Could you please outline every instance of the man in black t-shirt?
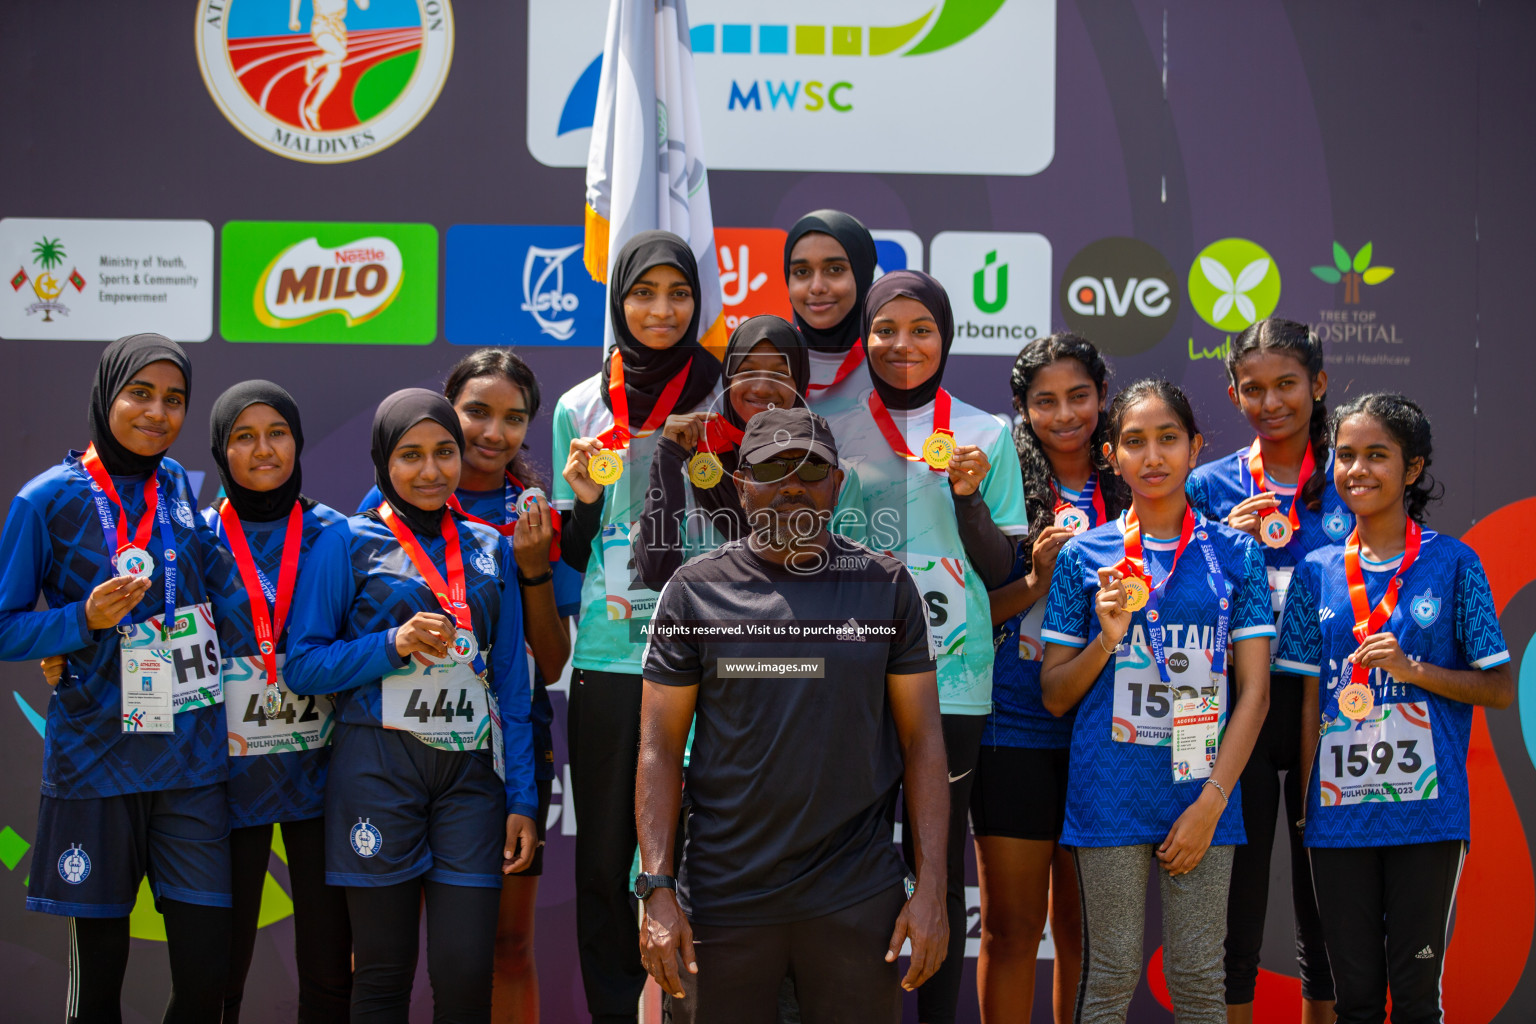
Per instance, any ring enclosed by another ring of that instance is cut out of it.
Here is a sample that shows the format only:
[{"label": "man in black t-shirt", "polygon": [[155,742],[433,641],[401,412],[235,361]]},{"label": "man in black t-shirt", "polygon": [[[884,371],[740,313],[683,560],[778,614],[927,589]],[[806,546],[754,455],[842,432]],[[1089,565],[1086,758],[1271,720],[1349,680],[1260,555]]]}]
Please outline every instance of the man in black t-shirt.
[{"label": "man in black t-shirt", "polygon": [[[674,999],[673,1018],[683,1022],[773,1022],[780,981],[791,972],[805,1018],[893,1023],[901,1018],[901,988],[916,989],[944,960],[948,929],[944,903],[948,787],[932,648],[924,601],[905,565],[826,530],[843,477],[827,422],[803,408],[762,412],[751,420],[740,443],[736,480],[752,533],[685,564],[666,585],[647,629],[636,815],[643,872],[635,888],[646,906],[640,939],[645,968]],[[917,877],[912,887],[891,837],[895,797],[904,785],[917,846]],[[686,775],[688,819],[678,878],[671,877],[690,723],[696,729]],[[910,939],[911,967],[898,984],[897,952]]]}]

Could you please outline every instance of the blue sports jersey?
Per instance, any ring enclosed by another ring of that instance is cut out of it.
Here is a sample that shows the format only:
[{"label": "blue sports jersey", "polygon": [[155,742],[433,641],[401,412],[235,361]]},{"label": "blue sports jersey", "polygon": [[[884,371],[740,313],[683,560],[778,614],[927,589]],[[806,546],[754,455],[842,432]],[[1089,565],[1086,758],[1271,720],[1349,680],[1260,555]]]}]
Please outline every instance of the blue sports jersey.
[{"label": "blue sports jersey", "polygon": [[[984,745],[1021,748],[1060,749],[1069,748],[1076,709],[1059,718],[1044,709],[1040,681],[1040,671],[1043,648],[1040,633],[1047,602],[1041,599],[994,629],[993,711],[988,717],[982,741]],[[1027,576],[1031,562],[1032,538],[1019,540],[1015,561],[1007,581],[1011,583]],[[1081,493],[1057,485],[1062,500],[1079,506],[1086,516],[1090,527],[1099,525],[1097,509]]]},{"label": "blue sports jersey", "polygon": [[[548,683],[531,656],[529,662],[533,675],[532,719],[536,777],[540,781],[552,780],[555,776],[552,730],[553,724],[553,709],[547,688]],[[517,520],[516,508],[508,509],[506,490],[473,491],[460,488],[456,493],[464,510],[470,514],[493,523],[507,523]],[[583,576],[562,560],[556,560],[551,564],[557,612],[562,617],[579,617]],[[383,501],[381,492],[375,486],[365,496],[357,511],[363,512],[376,507]],[[522,488],[513,488],[510,496],[513,503],[522,492]]]},{"label": "blue sports jersey", "polygon": [[[408,666],[394,649],[395,630],[417,612],[443,613],[441,606],[387,526],[372,516],[356,515],[322,530],[300,573],[290,620],[285,679],[296,694],[334,693],[337,720],[354,725],[384,727],[383,677]],[[527,658],[523,634],[520,593],[510,541],[484,525],[458,520],[467,595],[476,637],[486,655],[487,677],[499,703],[504,745],[508,813],[536,814]],[[441,537],[418,537],[426,554],[445,577],[445,539]],[[452,707],[431,712],[453,714]]]},{"label": "blue sports jersey", "polygon": [[[1115,846],[1162,842],[1176,819],[1200,795],[1201,781],[1173,782],[1168,732],[1173,721],[1170,686],[1160,683],[1148,649],[1148,605],[1133,614],[1131,627],[1120,647],[1079,703],[1072,734],[1065,827],[1060,842],[1072,846]],[[1225,579],[1225,595],[1231,602],[1229,628],[1231,641],[1275,636],[1262,558],[1252,537],[1202,519],[1157,605],[1172,684],[1202,687],[1208,682],[1218,614],[1216,589],[1197,540],[1205,530]],[[1069,539],[1058,555],[1041,632],[1044,642],[1080,649],[1096,641],[1101,629],[1093,605],[1099,585],[1098,568],[1116,566],[1124,555],[1124,517]],[[1234,786],[1213,838],[1213,845],[1245,843],[1239,787]],[[1143,537],[1144,555],[1153,580],[1161,582],[1169,572],[1177,542]],[[1219,692],[1222,730],[1230,710],[1232,688],[1228,683]]]},{"label": "blue sports jersey", "polygon": [[[158,474],[159,495],[168,513],[174,556],[168,556],[158,523],[145,547],[156,563],[152,585],[129,617],[135,624],[164,618],[165,565],[175,561],[177,620],[169,644],[177,673],[178,705],[173,734],[140,735],[123,733],[120,680],[120,637],[115,628],[91,632],[86,626],[85,601],[95,587],[111,578],[116,539],[107,540],[92,495],[92,484],[79,462],[80,453],[73,452],[61,463],[29,481],[12,502],[0,542],[0,660],[28,660],[67,654],[66,676],[49,698],[41,792],[50,797],[82,799],[217,783],[226,777],[226,738],[218,647],[202,569],[205,558],[185,471],[170,458],[163,459]],[[145,510],[143,477],[112,477],[132,530]],[[45,610],[35,610],[39,596],[46,602]]]},{"label": "blue sports jersey", "polygon": [[[230,725],[230,756],[228,790],[231,828],[239,828],[318,817],[323,813],[326,770],[330,757],[328,704],[323,697],[290,696],[283,716],[269,720],[262,709],[261,686],[265,678],[264,662],[257,647],[248,592],[227,541],[216,505],[201,510],[208,564],[206,569],[223,658],[227,721]],[[286,516],[272,522],[244,522],[240,525],[257,569],[275,590],[279,582],[288,521]],[[304,513],[300,565],[324,527],[344,519],[341,513],[318,503]],[[256,735],[270,734],[276,749],[257,755],[240,733],[247,729]],[[325,731],[320,746],[307,743],[306,721]],[[281,674],[287,632],[275,640]],[[243,679],[253,680],[248,692],[235,697]]]},{"label": "blue sports jersey", "polygon": [[[1334,454],[1330,450],[1323,465],[1316,468],[1325,478],[1320,511],[1314,512],[1303,503],[1297,506],[1298,528],[1288,544],[1281,548],[1260,547],[1267,569],[1275,620],[1279,622],[1294,569],[1311,551],[1343,541],[1354,527],[1356,521],[1336,491],[1333,478]],[[1236,505],[1257,493],[1248,465],[1249,445],[1236,452],[1192,471],[1186,483],[1186,491],[1192,506],[1209,520],[1223,523]],[[1277,509],[1287,515],[1295,502],[1296,487],[1281,484],[1266,476],[1266,487],[1282,499]]]},{"label": "blue sports jersey", "polygon": [[[1379,668],[1369,672],[1375,707],[1358,723],[1337,713],[1337,690],[1350,682],[1351,667],[1343,660],[1359,646],[1352,632],[1355,620],[1345,574],[1343,545],[1312,552],[1296,573],[1278,648],[1276,668],[1318,679],[1323,728],[1308,791],[1305,844],[1318,847],[1370,847],[1471,839],[1466,763],[1474,706],[1396,681]],[[1474,552],[1461,541],[1424,530],[1419,555],[1402,578],[1397,606],[1381,630],[1392,633],[1408,656],[1452,670],[1488,669],[1510,661],[1483,566]],[[1380,601],[1402,558],[1375,564],[1362,557],[1361,566],[1371,608]]]}]

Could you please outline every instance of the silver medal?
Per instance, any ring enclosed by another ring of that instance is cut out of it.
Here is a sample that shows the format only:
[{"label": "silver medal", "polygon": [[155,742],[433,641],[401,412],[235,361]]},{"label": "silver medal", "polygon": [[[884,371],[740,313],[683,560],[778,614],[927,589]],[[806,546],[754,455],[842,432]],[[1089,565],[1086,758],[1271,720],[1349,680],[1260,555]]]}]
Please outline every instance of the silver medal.
[{"label": "silver medal", "polygon": [[462,629],[456,630],[448,652],[449,658],[457,664],[471,664],[479,653],[479,644],[472,630]]},{"label": "silver medal", "polygon": [[115,557],[114,564],[117,575],[133,578],[148,577],[153,574],[155,567],[154,558],[145,550],[136,546],[131,546],[121,550]]}]

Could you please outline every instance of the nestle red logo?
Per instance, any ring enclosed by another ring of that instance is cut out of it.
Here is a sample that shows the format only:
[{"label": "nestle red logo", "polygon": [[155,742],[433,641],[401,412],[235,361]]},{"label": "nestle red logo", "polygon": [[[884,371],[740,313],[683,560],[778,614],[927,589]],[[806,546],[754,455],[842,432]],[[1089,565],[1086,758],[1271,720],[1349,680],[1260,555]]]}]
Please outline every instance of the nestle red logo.
[{"label": "nestle red logo", "polygon": [[382,261],[388,258],[386,253],[381,250],[372,248],[354,248],[338,250],[333,254],[336,264],[351,264]]}]

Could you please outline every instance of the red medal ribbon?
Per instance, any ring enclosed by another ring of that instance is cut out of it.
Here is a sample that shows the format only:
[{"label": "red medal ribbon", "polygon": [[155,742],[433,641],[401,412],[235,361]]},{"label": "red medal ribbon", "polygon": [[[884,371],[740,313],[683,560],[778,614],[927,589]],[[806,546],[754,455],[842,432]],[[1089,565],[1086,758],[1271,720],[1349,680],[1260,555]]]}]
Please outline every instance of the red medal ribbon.
[{"label": "red medal ribbon", "polygon": [[266,596],[261,586],[256,566],[243,531],[242,524],[231,503],[226,499],[220,506],[219,515],[231,553],[234,557],[248,596],[258,650],[262,658],[268,686],[275,686],[278,675],[276,661],[276,645],[284,630],[296,582],[302,542],[304,512],[300,503],[295,502],[289,515],[284,538],[274,608],[269,612]]},{"label": "red medal ribbon", "polygon": [[812,383],[807,385],[807,391],[815,391],[833,388],[842,382],[855,369],[864,361],[865,355],[862,338],[854,343],[835,373],[834,378],[827,384],[818,384]]},{"label": "red medal ribbon", "polygon": [[614,417],[614,425],[597,435],[597,439],[606,449],[619,450],[626,448],[631,437],[636,433],[644,435],[657,429],[672,412],[687,381],[691,366],[691,357],[683,369],[666,384],[650,414],[637,432],[631,430],[621,354],[615,351],[610,362],[610,381],[608,389]]},{"label": "red medal ribbon", "polygon": [[698,443],[698,451],[703,452],[719,452],[732,450],[739,444],[744,434],[743,430],[736,427],[720,416],[707,422],[704,435]]},{"label": "red medal ribbon", "polygon": [[[895,454],[907,460],[915,462],[926,462],[922,457],[911,453],[902,434],[880,397],[877,390],[870,395],[870,410],[880,431]],[[936,395],[934,410],[934,432],[953,436],[953,431],[949,429],[951,405],[951,395],[941,386]],[[929,466],[930,471],[944,473],[948,470]]]},{"label": "red medal ribbon", "polygon": [[[92,442],[79,461],[90,477],[118,510],[115,526],[118,545],[114,555],[130,546],[126,521],[127,515],[115,486],[104,466]],[[144,487],[146,508],[134,531],[131,546],[147,549],[157,509],[158,495],[157,474],[151,473]]]},{"label": "red medal ribbon", "polygon": [[[513,520],[503,523],[494,523],[483,519],[468,512],[464,509],[458,496],[454,494],[447,499],[447,507],[469,521],[488,526],[504,536],[514,536],[518,520]],[[560,557],[561,514],[551,506],[549,508],[554,536],[551,541],[549,558],[552,563],[558,561]],[[521,492],[527,489],[514,475],[507,471],[506,480]]]},{"label": "red medal ribbon", "polygon": [[471,612],[467,602],[467,591],[458,532],[452,513],[445,507],[443,514],[442,532],[445,540],[445,560],[447,571],[447,579],[439,572],[411,530],[394,512],[386,501],[378,507],[380,518],[389,528],[437,599],[443,610],[453,618],[458,628],[473,631]]},{"label": "red medal ribbon", "polygon": [[[1296,489],[1288,515],[1293,532],[1299,531],[1300,526],[1297,508],[1301,501],[1301,492],[1308,482],[1315,469],[1315,460],[1312,446],[1309,440],[1300,469]],[[1260,442],[1256,437],[1250,448],[1248,459],[1248,467],[1256,492],[1265,492],[1270,490],[1266,485],[1264,463]]]},{"label": "red medal ribbon", "polygon": [[[1126,575],[1134,575],[1144,580],[1151,591],[1155,589],[1145,562],[1141,539],[1141,527],[1134,506],[1127,511],[1124,539],[1125,556],[1114,569]],[[1163,582],[1164,587],[1173,575],[1180,557],[1190,542],[1196,523],[1196,517],[1192,506],[1186,505],[1180,536],[1169,571]]]},{"label": "red medal ribbon", "polygon": [[[1359,530],[1357,525],[1346,541],[1344,562],[1346,579],[1355,621],[1353,632],[1357,641],[1362,643],[1370,636],[1379,631],[1395,610],[1403,577],[1417,558],[1422,542],[1422,527],[1410,518],[1407,523],[1405,549],[1400,565],[1390,581],[1380,603],[1372,610],[1370,606],[1360,560]],[[1368,668],[1355,662],[1352,666],[1351,682],[1364,683],[1368,676]]]},{"label": "red medal ribbon", "polygon": [[[1095,526],[1104,524],[1107,519],[1107,513],[1102,491],[1097,485],[1097,479],[1096,472],[1091,472],[1084,489],[1091,489],[1091,497],[1092,505],[1095,515]],[[1059,514],[1062,510],[1077,508],[1075,504],[1065,500],[1062,494],[1058,483],[1053,479],[1050,486],[1057,499],[1057,503],[1053,509],[1053,515]]]}]

